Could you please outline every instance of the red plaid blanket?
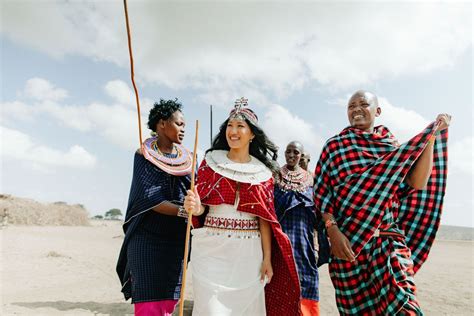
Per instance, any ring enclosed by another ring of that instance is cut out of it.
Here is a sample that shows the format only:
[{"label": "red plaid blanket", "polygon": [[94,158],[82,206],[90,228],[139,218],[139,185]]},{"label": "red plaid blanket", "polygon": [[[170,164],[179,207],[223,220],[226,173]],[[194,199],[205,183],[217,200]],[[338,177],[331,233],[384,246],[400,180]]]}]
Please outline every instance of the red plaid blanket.
[{"label": "red plaid blanket", "polygon": [[357,255],[379,226],[385,210],[390,206],[394,199],[400,202],[398,220],[406,234],[406,238],[416,260],[417,270],[426,257],[436,232],[439,223],[444,195],[447,170],[447,130],[443,131],[436,139],[434,153],[434,167],[427,188],[422,190],[411,190],[402,183],[411,167],[424,149],[429,139],[434,133],[434,122],[422,132],[400,146],[388,129],[382,126],[376,127],[376,133],[370,134],[351,127],[346,128],[338,135],[327,141],[315,170],[315,204],[321,212],[333,213],[342,231],[351,241],[353,250]]},{"label": "red plaid blanket", "polygon": [[[380,239],[374,238],[374,233],[381,226],[383,218],[392,218],[399,231],[404,232],[405,238],[403,242],[408,248],[404,253],[411,253],[403,265],[411,267],[412,274],[416,272],[427,258],[439,225],[445,189],[447,170],[447,130],[442,131],[436,138],[434,146],[434,160],[433,169],[426,188],[421,190],[413,190],[403,182],[409,171],[426,146],[430,138],[435,132],[435,125],[433,122],[423,131],[400,146],[388,129],[382,126],[375,127],[375,133],[367,133],[351,127],[346,128],[338,135],[328,140],[324,147],[315,171],[315,205],[320,212],[333,214],[342,232],[348,238],[357,257],[354,264],[332,258],[330,266],[331,277],[336,289],[336,296],[340,314],[385,313],[392,310],[396,313],[408,298],[404,285],[393,277],[399,278],[405,273],[398,261],[387,264],[393,247],[384,242],[379,250]],[[363,267],[375,269],[364,277],[365,270],[358,271]],[[374,288],[379,288],[378,293],[373,292]]]}]

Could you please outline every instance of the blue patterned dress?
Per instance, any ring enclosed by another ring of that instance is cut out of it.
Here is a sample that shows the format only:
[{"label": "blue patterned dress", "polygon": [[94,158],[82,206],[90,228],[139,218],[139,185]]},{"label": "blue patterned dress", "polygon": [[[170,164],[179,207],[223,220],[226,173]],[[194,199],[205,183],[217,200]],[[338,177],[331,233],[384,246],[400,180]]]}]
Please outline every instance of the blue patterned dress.
[{"label": "blue patterned dress", "polygon": [[122,291],[126,299],[132,298],[132,303],[136,303],[167,300],[178,300],[180,295],[183,258],[185,241],[186,225],[185,218],[160,214],[152,210],[155,206],[167,201],[181,206],[187,190],[190,186],[190,175],[184,176],[175,176],[167,173],[148,161],[143,155],[136,153],[134,161],[134,170],[125,222],[123,226],[125,236],[117,265],[117,272],[122,284]]},{"label": "blue patterned dress", "polygon": [[[300,169],[300,173],[294,177],[291,176],[296,174],[290,172],[285,165],[282,169],[282,174],[279,180],[276,184],[274,192],[276,213],[283,230],[288,236],[291,242],[298,272],[301,288],[301,294],[303,299],[319,301],[319,279],[317,265],[317,255],[314,243],[315,231],[317,220],[315,213],[313,198],[312,177],[307,171]],[[302,183],[294,178],[303,178]]]}]

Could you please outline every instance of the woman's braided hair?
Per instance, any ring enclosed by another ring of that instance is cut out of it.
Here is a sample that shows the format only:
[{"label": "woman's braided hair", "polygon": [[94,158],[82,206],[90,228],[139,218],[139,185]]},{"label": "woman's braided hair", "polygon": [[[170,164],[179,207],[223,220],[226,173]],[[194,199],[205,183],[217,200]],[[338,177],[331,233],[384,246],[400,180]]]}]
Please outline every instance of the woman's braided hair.
[{"label": "woman's braided hair", "polygon": [[149,129],[155,132],[157,123],[161,120],[167,120],[177,111],[182,111],[182,104],[178,102],[177,98],[174,100],[168,100],[160,99],[160,101],[154,103],[153,107],[150,111],[147,124]]}]

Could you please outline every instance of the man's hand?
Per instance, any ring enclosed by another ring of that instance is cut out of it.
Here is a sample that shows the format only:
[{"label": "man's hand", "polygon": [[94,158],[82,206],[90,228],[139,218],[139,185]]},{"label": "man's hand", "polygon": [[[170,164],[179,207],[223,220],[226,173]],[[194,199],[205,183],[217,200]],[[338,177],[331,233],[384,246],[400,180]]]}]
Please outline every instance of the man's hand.
[{"label": "man's hand", "polygon": [[351,249],[351,245],[349,241],[346,237],[339,229],[336,225],[329,227],[328,234],[331,244],[331,251],[334,256],[340,259],[352,262],[355,261],[355,255]]},{"label": "man's hand", "polygon": [[450,124],[451,119],[451,115],[444,113],[443,114],[439,114],[436,119],[436,122],[440,124],[438,127],[437,132],[441,131],[448,128]]}]

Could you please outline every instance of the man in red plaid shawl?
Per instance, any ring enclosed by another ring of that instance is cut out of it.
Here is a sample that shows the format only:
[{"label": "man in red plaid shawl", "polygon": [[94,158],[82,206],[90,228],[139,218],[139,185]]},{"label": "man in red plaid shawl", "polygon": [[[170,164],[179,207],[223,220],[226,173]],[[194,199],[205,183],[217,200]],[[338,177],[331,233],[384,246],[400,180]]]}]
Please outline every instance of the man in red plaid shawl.
[{"label": "man in red plaid shawl", "polygon": [[450,120],[450,115],[442,114],[424,130],[401,146],[385,126],[374,127],[375,118],[382,113],[376,96],[368,92],[358,90],[349,101],[347,111],[350,126],[326,142],[315,171],[315,203],[322,215],[331,244],[332,256],[329,266],[330,275],[335,288],[337,305],[340,315],[423,315],[415,295],[416,289],[413,278],[427,257],[439,224],[445,188],[447,169],[447,130]]}]

